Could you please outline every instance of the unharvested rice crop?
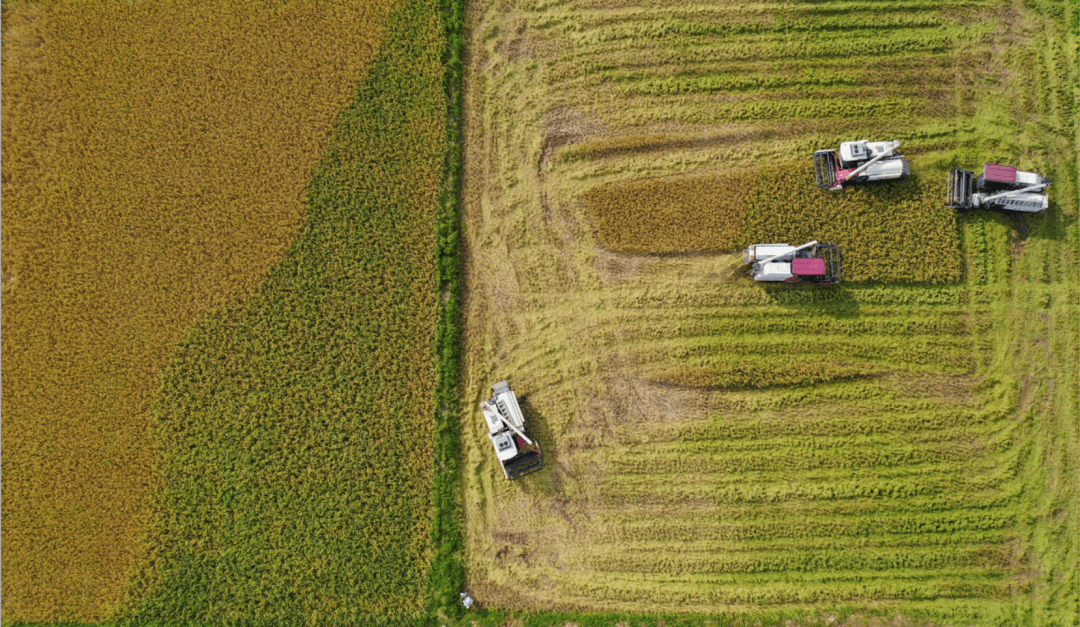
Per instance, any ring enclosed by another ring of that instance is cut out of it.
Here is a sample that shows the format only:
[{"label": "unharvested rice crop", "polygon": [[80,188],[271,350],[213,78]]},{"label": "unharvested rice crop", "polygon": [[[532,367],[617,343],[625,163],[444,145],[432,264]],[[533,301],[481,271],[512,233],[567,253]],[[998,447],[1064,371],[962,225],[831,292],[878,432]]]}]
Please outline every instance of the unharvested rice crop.
[{"label": "unharvested rice crop", "polygon": [[942,283],[959,281],[963,271],[956,211],[944,205],[944,174],[914,176],[890,183],[826,193],[813,186],[811,162],[801,162],[792,166],[769,168],[760,173],[739,244],[786,242],[797,245],[813,240],[837,245],[842,254],[845,280]]},{"label": "unharvested rice crop", "polygon": [[154,409],[154,441],[162,452],[150,560],[144,563],[128,609],[136,622],[155,624],[371,624],[389,617],[414,625],[425,605],[431,556],[432,492],[435,398],[436,228],[445,131],[439,20],[431,1],[397,4],[381,49],[350,106],[340,115],[310,187],[308,211],[296,240],[252,297],[201,319],[187,335],[165,371]]},{"label": "unharvested rice crop", "polygon": [[670,253],[727,251],[733,247],[739,235],[753,186],[754,173],[700,175],[655,179],[617,181],[593,188],[583,195],[583,201],[600,243],[611,250],[624,253]]},{"label": "unharvested rice crop", "polygon": [[658,179],[614,181],[588,190],[582,197],[599,244],[618,253],[730,252],[738,247],[758,243],[789,243],[797,245],[812,240],[838,245],[844,260],[844,278],[851,281],[954,282],[961,279],[962,263],[956,212],[943,205],[944,182],[917,177],[882,185],[827,193],[814,186],[810,162],[797,162],[734,175],[705,173]]},{"label": "unharvested rice crop", "polygon": [[388,1],[207,3],[166,0],[162,2],[5,2],[3,12],[3,444],[3,621],[96,621],[115,610],[138,558],[147,549],[148,491],[155,480],[148,437],[150,399],[172,348],[195,317],[254,289],[295,236],[311,171],[322,151],[327,131],[379,44]]}]

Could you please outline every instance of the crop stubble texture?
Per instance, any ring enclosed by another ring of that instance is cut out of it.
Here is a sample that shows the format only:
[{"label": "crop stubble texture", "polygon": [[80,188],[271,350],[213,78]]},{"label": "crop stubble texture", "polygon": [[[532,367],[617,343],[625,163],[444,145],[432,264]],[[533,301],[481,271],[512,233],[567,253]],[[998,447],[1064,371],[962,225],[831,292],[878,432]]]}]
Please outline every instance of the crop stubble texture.
[{"label": "crop stubble texture", "polygon": [[[1076,542],[1062,535],[1076,516],[1075,459],[1075,369],[1077,318],[1075,152],[1064,147],[1075,135],[1075,85],[1065,94],[1055,80],[1077,73],[1061,56],[1060,4],[1031,7],[917,2],[898,5],[831,3],[660,5],[647,1],[579,1],[569,4],[491,3],[474,7],[465,201],[469,292],[462,444],[469,590],[486,607],[575,612],[672,612],[768,619],[858,610],[938,623],[1051,624],[1075,622]],[[1054,205],[1044,221],[986,213],[959,214],[942,206],[944,174],[949,167],[1000,159],[1055,176]],[[812,150],[863,138],[902,139],[916,175],[902,182],[830,194],[812,186]],[[831,288],[755,284],[747,279],[734,249],[745,244],[813,239],[840,244],[847,282]],[[510,379],[548,462],[543,472],[513,484],[501,478],[475,407],[492,381]],[[999,91],[1050,95],[1001,101]],[[1001,52],[986,45],[1007,34],[1011,47]]]},{"label": "crop stubble texture", "polygon": [[150,398],[172,346],[196,316],[253,289],[296,234],[306,185],[329,128],[378,45],[388,1],[298,4],[274,7],[258,3],[5,3],[3,77],[3,293],[4,411],[3,612],[5,621],[100,621],[116,608],[136,561],[146,547],[148,490],[154,480],[147,437]]}]

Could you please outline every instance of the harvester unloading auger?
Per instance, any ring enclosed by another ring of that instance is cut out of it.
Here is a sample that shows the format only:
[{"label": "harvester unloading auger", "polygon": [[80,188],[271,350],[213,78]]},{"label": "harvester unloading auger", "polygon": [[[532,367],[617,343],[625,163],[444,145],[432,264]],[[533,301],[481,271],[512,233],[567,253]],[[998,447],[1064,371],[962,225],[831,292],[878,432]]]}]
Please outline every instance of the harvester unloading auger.
[{"label": "harvester unloading auger", "polygon": [[1048,208],[1048,195],[1045,190],[1052,182],[1035,173],[1019,171],[1014,167],[997,164],[984,164],[984,173],[975,178],[973,172],[962,169],[954,169],[949,172],[947,183],[947,206],[958,209],[999,209],[1032,213],[1042,212]]},{"label": "harvester unloading auger", "polygon": [[810,282],[822,285],[838,283],[841,279],[841,256],[837,245],[821,244],[815,240],[797,247],[786,244],[756,244],[743,251],[743,262],[750,265],[750,276],[756,281]]},{"label": "harvester unloading auger", "polygon": [[505,380],[492,386],[494,394],[491,398],[481,402],[480,406],[489,430],[489,436],[506,479],[513,480],[543,469],[542,453],[538,443],[528,437],[525,432],[526,426],[516,396]]},{"label": "harvester unloading auger", "polygon": [[814,164],[815,182],[818,187],[832,191],[837,191],[848,185],[877,181],[897,179],[910,174],[910,165],[903,155],[896,154],[896,150],[901,145],[899,140],[888,142],[871,142],[863,140],[840,143],[839,155],[836,150],[819,150],[813,154]]}]

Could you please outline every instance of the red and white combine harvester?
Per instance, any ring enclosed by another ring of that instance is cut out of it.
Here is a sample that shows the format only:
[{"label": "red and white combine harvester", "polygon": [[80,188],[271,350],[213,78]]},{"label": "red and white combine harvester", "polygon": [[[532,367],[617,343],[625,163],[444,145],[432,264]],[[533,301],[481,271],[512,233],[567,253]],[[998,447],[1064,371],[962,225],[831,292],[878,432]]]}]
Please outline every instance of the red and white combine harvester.
[{"label": "red and white combine harvester", "polygon": [[507,382],[503,381],[492,386],[494,394],[491,398],[479,404],[489,430],[489,436],[506,479],[513,480],[540,470],[543,466],[542,455],[540,445],[525,435],[526,428],[523,416],[515,395]]},{"label": "red and white combine harvester", "polygon": [[743,262],[750,265],[750,276],[756,281],[810,282],[822,285],[837,283],[841,280],[841,255],[836,245],[820,244],[815,240],[797,247],[786,244],[756,244],[743,251]]},{"label": "red and white combine harvester", "polygon": [[813,155],[816,186],[831,191],[837,191],[848,185],[879,181],[898,179],[910,174],[910,165],[903,155],[896,154],[896,150],[901,145],[899,140],[888,142],[871,142],[864,140],[844,142],[840,145],[839,155],[835,150],[818,150]]},{"label": "red and white combine harvester", "polygon": [[976,178],[971,170],[955,169],[950,171],[947,182],[947,206],[958,209],[971,209],[975,208],[996,209],[1034,213],[1042,212],[1048,208],[1048,195],[1045,189],[1052,183],[1038,174],[1020,171],[1013,167],[999,164],[985,164],[983,173]]}]

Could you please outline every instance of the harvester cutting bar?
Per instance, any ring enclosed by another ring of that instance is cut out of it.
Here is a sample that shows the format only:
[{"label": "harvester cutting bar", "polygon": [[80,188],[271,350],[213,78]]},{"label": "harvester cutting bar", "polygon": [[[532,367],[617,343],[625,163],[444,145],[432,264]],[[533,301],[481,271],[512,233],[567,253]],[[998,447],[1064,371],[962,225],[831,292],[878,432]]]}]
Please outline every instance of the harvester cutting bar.
[{"label": "harvester cutting bar", "polygon": [[825,261],[827,269],[825,275],[820,279],[816,281],[818,285],[826,285],[840,282],[842,278],[841,273],[841,255],[837,245],[821,244],[817,249],[818,255]]},{"label": "harvester cutting bar", "polygon": [[836,177],[838,169],[838,158],[835,150],[820,150],[815,152],[813,156],[814,162],[815,182],[817,186],[823,189],[831,189],[836,183]]},{"label": "harvester cutting bar", "polygon": [[965,209],[972,207],[972,200],[974,173],[970,171],[962,169],[954,169],[949,172],[947,183],[947,206],[958,209]]},{"label": "harvester cutting bar", "polygon": [[504,473],[508,479],[514,480],[541,470],[543,467],[543,460],[537,444],[537,451],[526,451],[503,464]]}]

